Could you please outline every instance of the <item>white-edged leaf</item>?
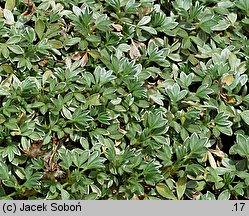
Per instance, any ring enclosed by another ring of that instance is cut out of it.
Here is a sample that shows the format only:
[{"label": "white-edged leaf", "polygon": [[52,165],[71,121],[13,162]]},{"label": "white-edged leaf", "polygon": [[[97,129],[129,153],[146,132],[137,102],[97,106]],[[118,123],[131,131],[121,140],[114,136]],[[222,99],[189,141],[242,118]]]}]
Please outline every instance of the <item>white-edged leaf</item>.
[{"label": "white-edged leaf", "polygon": [[14,17],[11,11],[7,9],[3,9],[4,17],[6,20],[6,24],[11,25],[15,24],[14,23]]},{"label": "white-edged leaf", "polygon": [[18,45],[11,44],[13,45],[9,45],[8,48],[10,50],[14,53],[17,54],[23,54],[24,52],[22,48]]},{"label": "white-edged leaf", "polygon": [[226,190],[222,191],[218,197],[218,200],[229,200],[231,195],[229,191],[230,190]]},{"label": "white-edged leaf", "polygon": [[6,43],[9,44],[14,44],[18,43],[21,39],[21,36],[20,35],[17,35],[10,37],[7,41]]},{"label": "white-edged leaf", "polygon": [[157,32],[153,27],[147,26],[141,26],[142,27],[139,27],[145,31],[149,32],[151,34],[157,34]]},{"label": "white-edged leaf", "polygon": [[151,17],[149,16],[144,16],[138,23],[137,25],[142,26],[147,24],[151,21]]},{"label": "white-edged leaf", "polygon": [[70,111],[65,107],[63,105],[62,112],[63,116],[67,119],[71,120],[72,119],[72,115]]},{"label": "white-edged leaf", "polygon": [[248,126],[249,124],[249,110],[246,110],[240,113],[240,115],[241,117]]}]

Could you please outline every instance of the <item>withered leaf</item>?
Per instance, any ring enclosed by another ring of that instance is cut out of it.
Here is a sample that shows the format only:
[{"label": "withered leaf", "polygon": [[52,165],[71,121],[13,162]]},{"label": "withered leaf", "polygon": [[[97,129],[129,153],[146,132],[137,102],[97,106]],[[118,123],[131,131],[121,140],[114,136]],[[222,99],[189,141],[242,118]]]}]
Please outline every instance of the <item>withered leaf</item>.
[{"label": "withered leaf", "polygon": [[115,30],[119,32],[123,30],[123,27],[119,24],[112,24],[112,26]]},{"label": "withered leaf", "polygon": [[141,55],[137,45],[133,40],[131,40],[130,51],[129,53],[131,58],[134,59],[136,59],[140,57]]},{"label": "withered leaf", "polygon": [[84,67],[88,62],[88,56],[87,51],[83,56],[81,60],[81,67]]}]

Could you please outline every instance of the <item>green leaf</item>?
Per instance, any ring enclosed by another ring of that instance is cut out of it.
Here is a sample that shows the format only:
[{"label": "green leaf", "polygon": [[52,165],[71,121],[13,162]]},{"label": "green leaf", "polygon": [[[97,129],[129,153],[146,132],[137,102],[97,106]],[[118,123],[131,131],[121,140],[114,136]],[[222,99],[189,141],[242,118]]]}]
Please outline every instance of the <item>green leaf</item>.
[{"label": "green leaf", "polygon": [[100,99],[100,94],[97,93],[97,94],[90,95],[86,100],[86,104],[92,106],[97,106],[101,105],[100,101],[99,97]]},{"label": "green leaf", "polygon": [[40,19],[38,19],[35,24],[35,31],[37,34],[40,40],[41,39],[42,39],[43,34],[45,30],[45,23]]},{"label": "green leaf", "polygon": [[157,33],[157,32],[153,27],[147,26],[141,26],[140,28],[144,30],[145,31],[150,32],[148,33],[156,35]]},{"label": "green leaf", "polygon": [[231,127],[225,126],[226,127],[217,126],[216,127],[220,132],[229,136],[232,136],[233,132]]},{"label": "green leaf", "polygon": [[209,88],[207,84],[204,84],[202,85],[198,88],[196,92],[196,96],[202,98],[209,100],[210,99],[209,94],[212,94],[213,92],[214,91],[210,88]]},{"label": "green leaf", "polygon": [[170,200],[177,200],[176,196],[175,196],[170,188],[166,185],[162,183],[160,183],[156,185],[156,189],[159,194],[163,197]]},{"label": "green leaf", "polygon": [[137,25],[142,26],[147,24],[151,21],[151,17],[149,16],[144,16],[138,23]]},{"label": "green leaf", "polygon": [[4,69],[3,70],[7,73],[11,74],[15,72],[14,71],[11,65],[7,64],[1,64],[1,66],[0,67]]},{"label": "green leaf", "polygon": [[21,40],[21,36],[17,35],[10,37],[6,42],[8,45],[17,43]]},{"label": "green leaf", "polygon": [[236,137],[236,144],[232,146],[229,152],[233,154],[235,153],[236,155],[236,153],[243,157],[248,157],[249,153],[249,147],[248,142],[249,144],[249,138],[247,138],[243,135],[239,134]]},{"label": "green leaf", "polygon": [[72,115],[70,111],[69,112],[69,108],[68,110],[67,108],[63,106],[62,109],[62,113],[63,117],[64,117],[69,120],[73,119],[72,118]]},{"label": "green leaf", "polygon": [[9,93],[8,91],[4,89],[0,89],[0,96],[5,96],[10,95],[10,91]]},{"label": "green leaf", "polygon": [[95,27],[96,25],[97,30],[98,28],[99,30],[104,32],[109,30],[110,24],[111,26],[111,21],[109,19],[106,14],[104,15],[100,15],[98,18],[97,16]]},{"label": "green leaf", "polygon": [[5,180],[9,178],[8,167],[6,164],[1,161],[0,162],[0,178],[1,180]]},{"label": "green leaf", "polygon": [[13,14],[10,10],[6,9],[3,9],[4,17],[6,20],[6,24],[11,25],[13,25],[15,23]]},{"label": "green leaf", "polygon": [[15,0],[6,0],[5,5],[5,9],[7,9],[11,11],[14,9],[15,5]]},{"label": "green leaf", "polygon": [[231,195],[229,191],[230,190],[225,190],[221,192],[218,197],[218,200],[229,200]]},{"label": "green leaf", "polygon": [[82,168],[83,164],[87,161],[90,155],[89,151],[88,150],[84,151],[80,149],[74,149],[72,152],[72,160],[75,166],[79,168]]},{"label": "green leaf", "polygon": [[248,126],[249,124],[249,110],[246,110],[240,113],[240,115],[241,117]]},{"label": "green leaf", "polygon": [[3,153],[2,151],[2,156],[3,158],[7,156],[9,161],[12,162],[16,154],[17,155],[21,155],[21,153],[17,146],[14,144],[9,144],[6,148],[5,146]]},{"label": "green leaf", "polygon": [[185,192],[186,188],[186,182],[187,184],[186,179],[187,181],[186,177],[181,177],[181,179],[180,177],[176,183],[176,189],[178,200],[180,200],[183,196]]},{"label": "green leaf", "polygon": [[9,175],[9,178],[2,181],[3,182],[3,186],[4,185],[11,188],[17,188],[18,184],[17,180],[14,175]]},{"label": "green leaf", "polygon": [[190,144],[191,154],[200,156],[205,153],[207,152],[207,147],[205,146],[208,141],[208,138],[203,138],[199,139],[198,135],[194,132],[191,136],[189,140],[190,142]]},{"label": "green leaf", "polygon": [[115,79],[115,77],[116,76],[112,75],[112,71],[106,71],[105,69],[98,66],[97,66],[94,71],[95,83],[95,84],[99,84],[97,85],[101,86]]},{"label": "green leaf", "polygon": [[69,192],[64,189],[61,189],[61,199],[64,200],[69,200],[70,196]]},{"label": "green leaf", "polygon": [[165,104],[163,102],[164,98],[164,97],[158,90],[150,89],[147,93],[150,99],[154,102],[162,106]]},{"label": "green leaf", "polygon": [[74,45],[80,42],[81,39],[78,37],[74,37],[76,38],[71,38],[67,39],[64,41],[64,45],[69,47]]},{"label": "green leaf", "polygon": [[209,16],[209,17],[204,20],[206,21],[201,21],[200,24],[200,28],[207,33],[211,33],[212,29],[212,27],[218,24],[212,17],[213,16]]},{"label": "green leaf", "polygon": [[37,141],[42,139],[42,137],[41,133],[37,132],[32,132],[28,137],[32,140]]},{"label": "green leaf", "polygon": [[215,195],[209,191],[207,191],[207,192],[203,197],[204,200],[216,200]]},{"label": "green leaf", "polygon": [[13,52],[16,54],[23,54],[24,52],[22,48],[18,45],[8,45],[8,48]]},{"label": "green leaf", "polygon": [[93,169],[100,169],[105,167],[105,165],[103,163],[106,159],[102,157],[100,157],[100,155],[99,151],[96,151],[92,153],[89,158],[86,164],[84,164],[84,170]]},{"label": "green leaf", "polygon": [[188,93],[188,92],[189,91],[185,90],[180,91],[180,85],[179,87],[178,83],[174,83],[173,86],[172,86],[168,88],[166,88],[166,92],[172,101],[175,103],[183,99]]},{"label": "green leaf", "polygon": [[39,172],[35,172],[33,173],[29,171],[27,173],[27,170],[25,170],[26,178],[27,179],[25,183],[24,182],[23,186],[29,189],[32,189],[39,188],[41,184],[41,181],[40,181],[43,175],[43,173]]},{"label": "green leaf", "polygon": [[164,119],[162,114],[161,112],[155,113],[154,113],[150,111],[148,112],[146,112],[144,116],[144,120],[143,122],[144,126],[149,128],[151,130],[158,128],[160,128],[166,125],[167,124],[167,120],[165,118]]},{"label": "green leaf", "polygon": [[228,29],[230,25],[228,21],[224,20],[220,20],[217,25],[216,25],[212,27],[211,28],[212,31],[223,31],[227,29],[227,27]]},{"label": "green leaf", "polygon": [[109,113],[103,112],[98,114],[98,119],[97,117],[98,121],[99,121],[104,124],[109,125],[110,125],[110,121],[111,119],[108,114]]},{"label": "green leaf", "polygon": [[249,4],[247,0],[238,0],[235,5],[237,5],[235,6],[246,12],[247,15],[249,15]]},{"label": "green leaf", "polygon": [[29,149],[31,145],[30,144],[30,140],[29,140],[25,137],[21,137],[21,143],[22,147],[24,150],[28,150]]}]

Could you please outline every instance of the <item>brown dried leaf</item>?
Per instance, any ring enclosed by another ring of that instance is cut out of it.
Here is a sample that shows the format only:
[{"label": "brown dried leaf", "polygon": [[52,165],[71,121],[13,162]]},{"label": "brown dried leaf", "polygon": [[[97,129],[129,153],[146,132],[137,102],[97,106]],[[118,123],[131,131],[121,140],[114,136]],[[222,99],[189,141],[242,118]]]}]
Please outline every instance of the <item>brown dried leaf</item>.
[{"label": "brown dried leaf", "polygon": [[215,160],[213,156],[209,151],[208,153],[208,160],[211,166],[211,167],[216,168],[217,168],[217,165]]},{"label": "brown dried leaf", "polygon": [[222,151],[218,149],[215,150],[211,149],[209,151],[216,156],[222,159],[225,158],[225,153]]},{"label": "brown dried leaf", "polygon": [[119,128],[118,131],[123,134],[126,134],[128,132],[124,130],[125,129]]},{"label": "brown dried leaf", "polygon": [[72,60],[76,61],[81,59],[82,56],[80,52],[76,52],[72,57]]},{"label": "brown dried leaf", "polygon": [[229,86],[233,83],[234,79],[233,75],[232,74],[228,74],[230,75],[225,76],[222,81],[223,83]]},{"label": "brown dried leaf", "polygon": [[144,16],[145,15],[149,15],[151,12],[152,8],[150,7],[145,7],[143,11]]},{"label": "brown dried leaf", "polygon": [[4,13],[3,14],[3,10],[0,6],[0,17],[3,17]]},{"label": "brown dried leaf", "polygon": [[88,54],[96,60],[100,58],[101,56],[99,52],[94,50],[90,51],[88,51]]},{"label": "brown dried leaf", "polygon": [[112,26],[117,32],[118,30],[118,32],[123,30],[123,27],[121,25],[117,24],[112,24]]},{"label": "brown dried leaf", "polygon": [[121,144],[121,140],[115,140],[115,146],[119,146]]},{"label": "brown dried leaf", "polygon": [[34,4],[35,3],[31,0],[23,0],[23,3],[27,5],[28,6],[33,6]]},{"label": "brown dried leaf", "polygon": [[23,0],[23,3],[27,5],[28,7],[28,9],[21,15],[26,16],[33,14],[36,9],[35,6],[34,2],[31,0]]},{"label": "brown dried leaf", "polygon": [[39,65],[43,67],[47,65],[48,64],[48,60],[44,59],[46,60],[43,60],[37,63],[39,64]]},{"label": "brown dried leaf", "polygon": [[132,200],[140,200],[138,196],[139,195],[134,194],[132,198]]},{"label": "brown dried leaf", "polygon": [[84,67],[88,62],[88,55],[89,54],[85,53],[82,58],[81,61],[81,67]]},{"label": "brown dried leaf", "polygon": [[140,57],[141,55],[137,45],[133,40],[131,40],[130,51],[129,53],[131,58],[134,59],[136,59]]},{"label": "brown dried leaf", "polygon": [[41,150],[42,142],[37,142],[39,143],[34,143],[30,146],[28,150],[22,149],[21,147],[21,150],[29,156],[33,158],[35,158],[45,153],[45,151],[43,150]]}]

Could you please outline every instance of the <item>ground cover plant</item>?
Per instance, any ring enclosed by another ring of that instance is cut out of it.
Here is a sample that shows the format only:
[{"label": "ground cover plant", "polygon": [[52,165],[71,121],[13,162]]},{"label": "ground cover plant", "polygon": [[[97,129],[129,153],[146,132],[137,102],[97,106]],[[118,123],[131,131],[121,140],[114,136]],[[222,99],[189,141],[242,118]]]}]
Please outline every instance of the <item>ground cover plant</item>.
[{"label": "ground cover plant", "polygon": [[204,200],[249,199],[249,98],[248,89],[249,41],[249,0],[137,0],[1,0],[0,6],[0,199],[137,199],[141,200],[167,199],[174,200],[189,199]]}]

